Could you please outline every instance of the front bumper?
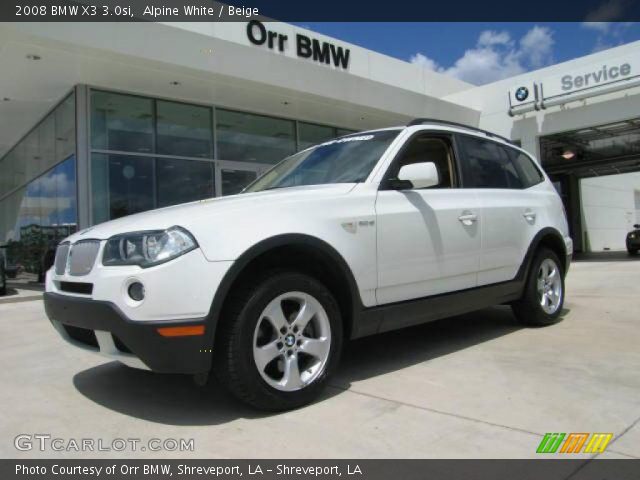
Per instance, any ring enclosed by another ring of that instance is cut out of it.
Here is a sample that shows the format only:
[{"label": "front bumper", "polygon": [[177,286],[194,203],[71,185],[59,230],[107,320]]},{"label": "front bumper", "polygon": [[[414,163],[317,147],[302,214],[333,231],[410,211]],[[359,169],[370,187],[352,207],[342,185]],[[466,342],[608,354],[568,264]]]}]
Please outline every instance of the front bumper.
[{"label": "front bumper", "polygon": [[[138,322],[130,320],[117,306],[110,302],[46,292],[43,297],[47,315],[56,329],[64,339],[75,345],[98,353],[136,368],[144,368],[163,373],[195,374],[209,372],[211,365],[212,332],[207,327],[207,318],[153,321]],[[204,335],[165,337],[156,330],[162,327],[205,325]]]}]

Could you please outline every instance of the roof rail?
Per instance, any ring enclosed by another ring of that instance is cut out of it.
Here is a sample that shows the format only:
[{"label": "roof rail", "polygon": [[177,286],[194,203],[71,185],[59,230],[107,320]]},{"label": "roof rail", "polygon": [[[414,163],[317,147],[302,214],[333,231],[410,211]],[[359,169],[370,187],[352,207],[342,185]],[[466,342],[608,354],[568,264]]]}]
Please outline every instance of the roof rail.
[{"label": "roof rail", "polygon": [[500,139],[510,144],[516,145],[513,141],[507,138],[497,134],[475,127],[456,122],[444,120],[435,119],[431,118],[418,118],[411,121],[406,125],[407,127],[411,126],[420,125],[427,123],[431,123],[457,127],[466,129],[482,133],[488,136]]}]

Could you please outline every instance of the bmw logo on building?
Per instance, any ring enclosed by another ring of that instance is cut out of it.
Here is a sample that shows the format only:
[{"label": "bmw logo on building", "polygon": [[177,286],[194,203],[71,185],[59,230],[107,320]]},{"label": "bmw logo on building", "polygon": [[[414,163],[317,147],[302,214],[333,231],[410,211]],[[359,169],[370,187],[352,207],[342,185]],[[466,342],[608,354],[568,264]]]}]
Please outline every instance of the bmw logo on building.
[{"label": "bmw logo on building", "polygon": [[529,95],[529,91],[527,87],[522,86],[517,89],[515,93],[515,97],[519,102],[523,102],[527,99]]}]

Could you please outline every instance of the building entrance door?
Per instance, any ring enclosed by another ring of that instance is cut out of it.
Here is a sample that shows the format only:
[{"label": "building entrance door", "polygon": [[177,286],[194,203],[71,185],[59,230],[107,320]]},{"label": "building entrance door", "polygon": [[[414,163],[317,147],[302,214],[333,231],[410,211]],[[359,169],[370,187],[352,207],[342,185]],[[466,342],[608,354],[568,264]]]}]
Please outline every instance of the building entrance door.
[{"label": "building entrance door", "polygon": [[239,193],[248,185],[264,172],[272,166],[258,163],[231,161],[220,160],[216,162],[216,196],[225,196]]}]

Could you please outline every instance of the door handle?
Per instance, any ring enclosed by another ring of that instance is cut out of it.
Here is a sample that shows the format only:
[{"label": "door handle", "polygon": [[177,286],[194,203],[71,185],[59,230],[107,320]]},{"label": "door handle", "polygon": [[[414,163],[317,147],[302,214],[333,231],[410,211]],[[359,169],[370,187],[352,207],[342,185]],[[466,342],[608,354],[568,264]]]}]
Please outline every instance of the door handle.
[{"label": "door handle", "polygon": [[527,222],[534,223],[536,219],[537,215],[536,213],[530,210],[526,210],[523,214],[523,216]]},{"label": "door handle", "polygon": [[458,219],[462,224],[466,226],[470,226],[475,222],[477,221],[477,215],[473,213],[466,211],[465,210],[458,218]]}]

